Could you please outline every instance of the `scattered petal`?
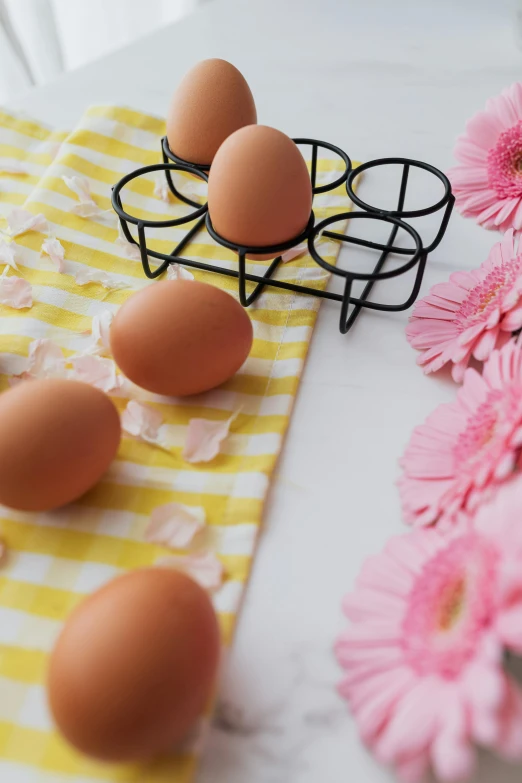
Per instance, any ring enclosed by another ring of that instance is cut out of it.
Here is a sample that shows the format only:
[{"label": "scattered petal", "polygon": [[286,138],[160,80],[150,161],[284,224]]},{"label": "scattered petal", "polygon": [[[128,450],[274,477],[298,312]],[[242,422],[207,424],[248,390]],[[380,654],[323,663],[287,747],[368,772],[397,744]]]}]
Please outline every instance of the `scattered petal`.
[{"label": "scattered petal", "polygon": [[21,162],[14,159],[10,159],[0,158],[0,173],[12,174],[21,175],[25,175],[29,174],[29,172],[26,165]]},{"label": "scattered petal", "polygon": [[58,239],[52,237],[48,237],[44,241],[41,248],[41,253],[49,256],[56,267],[58,272],[64,272],[64,263],[65,251],[62,245]]},{"label": "scattered petal", "polygon": [[139,246],[135,244],[128,241],[123,232],[120,221],[118,224],[118,237],[115,241],[115,244],[122,248],[124,253],[127,258],[134,260],[141,261],[141,252]]},{"label": "scattered petal", "polygon": [[21,278],[12,276],[14,277],[4,277],[0,279],[0,304],[8,306],[17,309],[31,308],[33,303],[32,288],[29,282]]},{"label": "scattered petal", "polygon": [[18,382],[38,378],[43,378],[56,377],[61,378],[66,377],[67,373],[66,366],[66,360],[62,350],[58,345],[48,338],[34,339],[29,346],[27,363],[25,371],[19,375],[13,376],[11,385],[16,385]]},{"label": "scattered petal", "polygon": [[116,373],[116,365],[112,359],[89,355],[82,355],[71,359],[75,379],[91,385],[107,393],[116,389],[121,388],[122,380]]},{"label": "scattered petal", "polygon": [[205,589],[211,591],[219,589],[223,582],[223,566],[217,557],[212,553],[204,553],[204,554],[180,556],[172,555],[161,558],[156,561],[156,566],[171,568],[182,571],[192,578]]},{"label": "scattered petal", "polygon": [[299,244],[283,253],[281,257],[283,263],[287,263],[307,253],[308,251],[308,242],[304,242]]},{"label": "scattered petal", "polygon": [[177,263],[173,263],[169,265],[167,272],[167,280],[178,279],[194,280],[194,275],[184,267]]},{"label": "scattered petal", "polygon": [[104,271],[87,267],[83,267],[76,273],[75,278],[76,283],[81,286],[93,283],[97,283],[110,290],[119,290],[126,289],[130,287],[128,284],[116,279]]},{"label": "scattered petal", "polygon": [[223,441],[227,438],[231,424],[240,413],[236,412],[228,419],[224,421],[214,421],[197,418],[191,419],[189,422],[185,444],[182,455],[184,460],[190,463],[208,462],[212,460],[219,454]]},{"label": "scattered petal", "polygon": [[91,195],[89,181],[86,177],[76,176],[69,177],[63,174],[62,179],[67,187],[77,196],[81,204],[90,204],[97,206]]},{"label": "scattered petal", "polygon": [[49,230],[48,222],[44,215],[40,213],[36,215],[22,208],[14,207],[6,217],[8,225],[8,231],[11,237],[15,237],[24,233],[32,230],[45,233]]},{"label": "scattered petal", "polygon": [[86,218],[96,217],[101,215],[105,213],[99,206],[94,203],[81,203],[72,207],[69,211],[74,214],[78,215],[79,217]]},{"label": "scattered petal", "polygon": [[18,268],[15,257],[15,249],[18,246],[13,242],[8,243],[3,240],[0,240],[0,263],[5,264],[18,272]]},{"label": "scattered petal", "polygon": [[164,171],[159,171],[155,177],[154,192],[154,196],[159,198],[166,203],[169,203],[171,199],[170,196],[170,190],[166,178]]},{"label": "scattered petal", "polygon": [[190,507],[175,502],[156,507],[152,513],[149,524],[145,532],[145,538],[148,542],[162,545],[176,549],[187,547],[192,541],[194,537],[205,525],[205,514],[204,509],[197,507]]},{"label": "scattered petal", "polygon": [[155,442],[158,437],[160,428],[163,422],[161,414],[156,410],[147,405],[132,400],[128,404],[121,417],[123,430],[129,434],[149,442]]},{"label": "scattered petal", "polygon": [[92,320],[91,332],[93,339],[93,346],[90,352],[93,353],[97,353],[110,352],[110,329],[113,318],[113,313],[109,310],[104,310],[103,312],[94,316]]}]

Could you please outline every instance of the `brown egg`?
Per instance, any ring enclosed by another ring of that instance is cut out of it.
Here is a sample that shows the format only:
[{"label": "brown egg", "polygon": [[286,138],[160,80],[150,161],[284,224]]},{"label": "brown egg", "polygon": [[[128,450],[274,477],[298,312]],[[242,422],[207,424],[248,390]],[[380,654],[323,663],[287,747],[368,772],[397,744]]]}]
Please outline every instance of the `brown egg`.
[{"label": "brown egg", "polygon": [[172,749],[186,737],[203,711],[211,695],[217,671],[220,648],[219,627],[211,602],[204,590],[185,574],[165,568],[149,568],[128,573],[113,580],[82,602],[69,617],[52,653],[48,674],[48,694],[51,711],[60,730],[70,743],[85,754],[106,761],[131,761],[144,760]]},{"label": "brown egg", "polygon": [[312,209],[312,191],[310,177],[303,157],[294,142],[280,131],[264,126],[250,126],[237,131],[224,142],[216,155],[209,175],[208,188],[208,203],[211,220],[216,231],[226,239],[241,246],[264,246],[281,244],[299,235],[306,227]]},{"label": "brown egg", "polygon": [[227,61],[220,59],[208,59],[199,63],[186,74],[174,95],[167,118],[167,137],[171,151],[183,160],[202,165],[211,165],[215,154],[222,143],[229,135],[240,128],[257,122],[256,108],[252,94],[247,83],[239,70]]},{"label": "brown egg", "polygon": [[75,381],[59,379],[27,380],[0,395],[0,503],[16,509],[32,511],[44,511],[59,507],[80,497],[99,480],[115,456],[119,446],[121,430],[119,414],[111,401],[103,392],[86,384]]},{"label": "brown egg", "polygon": [[231,295],[211,285],[191,280],[166,280],[151,285],[130,297],[119,310],[111,326],[110,339],[114,359],[125,375],[136,384],[152,392],[163,395],[182,396],[201,393],[219,385],[234,375],[246,359],[252,346],[253,334],[251,321],[241,306]]}]

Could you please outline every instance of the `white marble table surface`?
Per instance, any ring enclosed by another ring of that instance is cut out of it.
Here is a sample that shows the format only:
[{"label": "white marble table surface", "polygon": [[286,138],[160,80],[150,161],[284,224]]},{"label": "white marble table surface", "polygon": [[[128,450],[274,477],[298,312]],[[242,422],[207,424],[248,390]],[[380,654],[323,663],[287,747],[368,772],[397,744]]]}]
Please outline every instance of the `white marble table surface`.
[{"label": "white marble table surface", "polygon": [[[412,429],[439,403],[453,398],[456,389],[448,379],[424,378],[403,335],[407,314],[363,314],[351,333],[343,337],[337,331],[338,307],[326,302],[322,307],[288,437],[268,505],[265,528],[224,681],[216,720],[207,744],[198,783],[379,783],[392,780],[363,750],[352,721],[334,689],[340,674],[331,652],[332,642],[344,623],[339,607],[342,595],[351,588],[364,557],[380,549],[388,537],[403,530],[396,486],[397,463]],[[58,126],[71,127],[89,102],[117,102],[164,115],[171,93],[184,72],[198,59],[219,55],[232,61],[243,71],[255,95],[260,121],[291,134],[329,139],[358,159],[400,154],[428,161],[444,169],[451,165],[453,141],[469,115],[483,106],[486,98],[522,76],[522,54],[514,46],[513,13],[508,0],[364,0],[214,0],[198,14],[94,64],[20,97],[11,106]],[[430,259],[423,289],[446,278],[452,269],[478,266],[497,237],[455,215],[443,243]],[[476,781],[502,783],[520,782],[520,772],[484,756]],[[368,178],[363,193],[383,200],[390,192]]]}]

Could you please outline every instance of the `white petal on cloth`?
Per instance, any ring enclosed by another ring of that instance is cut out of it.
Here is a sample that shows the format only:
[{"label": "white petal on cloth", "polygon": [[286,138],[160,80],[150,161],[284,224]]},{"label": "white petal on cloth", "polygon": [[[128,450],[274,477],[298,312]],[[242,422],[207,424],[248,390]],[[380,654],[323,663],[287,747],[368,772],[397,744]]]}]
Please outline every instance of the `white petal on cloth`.
[{"label": "white petal on cloth", "polygon": [[175,502],[156,507],[153,511],[145,533],[145,538],[148,542],[166,546],[175,549],[183,549],[190,545],[197,533],[205,527],[206,514],[202,507],[190,507]]},{"label": "white petal on cloth", "polygon": [[166,203],[170,203],[171,199],[170,197],[171,193],[165,175],[165,171],[161,171],[156,174],[154,181],[154,196],[160,199]]},{"label": "white petal on cloth", "polygon": [[112,290],[117,290],[128,289],[130,286],[126,283],[117,279],[106,272],[92,268],[84,267],[76,273],[75,278],[76,283],[81,286],[93,283],[101,284],[105,288]]},{"label": "white petal on cloth", "polygon": [[130,259],[140,261],[141,259],[141,252],[139,246],[128,241],[125,236],[122,229],[120,222],[118,220],[118,237],[115,241],[116,245],[122,248],[125,256]]},{"label": "white petal on cloth", "polygon": [[113,314],[111,310],[106,310],[101,313],[94,316],[92,320],[91,329],[93,344],[89,352],[92,353],[110,353],[110,329],[113,318]]},{"label": "white petal on cloth", "polygon": [[42,244],[41,251],[42,254],[47,254],[55,265],[58,272],[64,272],[64,265],[65,251],[60,241],[53,237],[47,237]]},{"label": "white petal on cloth", "polygon": [[123,430],[129,434],[149,442],[155,442],[159,436],[159,431],[163,421],[161,414],[153,408],[147,405],[131,400],[124,411],[121,418],[122,426]]},{"label": "white petal on cloth", "polygon": [[214,421],[197,418],[191,419],[188,426],[184,449],[182,455],[184,460],[190,463],[208,462],[212,460],[219,454],[222,444],[229,434],[229,430],[232,423],[239,415],[239,411],[224,421]]},{"label": "white petal on cloth", "polygon": [[207,590],[212,591],[219,589],[223,582],[223,566],[215,554],[208,553],[193,555],[172,555],[161,558],[156,561],[156,566],[171,568],[182,571],[199,583],[201,587]]},{"label": "white petal on cloth", "polygon": [[21,162],[14,159],[10,159],[0,158],[0,173],[12,174],[19,175],[25,175],[29,174],[29,172],[26,165]]},{"label": "white petal on cloth", "polygon": [[189,280],[193,280],[194,276],[191,272],[181,265],[176,263],[171,263],[168,268],[166,279],[171,280],[182,279]]},{"label": "white petal on cloth", "polygon": [[62,350],[56,343],[47,338],[42,338],[34,340],[30,343],[26,368],[24,376],[32,378],[61,377],[66,377],[67,373],[66,368],[66,360]]},{"label": "white petal on cloth", "polygon": [[0,304],[17,309],[31,308],[33,303],[32,288],[29,282],[19,277],[2,277],[0,280]]},{"label": "white petal on cloth", "polygon": [[22,208],[15,207],[10,211],[6,217],[8,225],[8,232],[11,237],[15,237],[29,231],[35,231],[47,233],[49,229],[48,222],[44,215],[40,213],[36,215]]},{"label": "white petal on cloth", "polygon": [[116,365],[112,359],[91,355],[85,355],[72,358],[71,362],[73,369],[73,378],[93,386],[107,393],[121,388],[122,380],[116,373]]},{"label": "white petal on cloth", "polygon": [[70,177],[63,174],[62,179],[66,185],[78,198],[80,203],[72,207],[69,211],[83,218],[101,217],[115,221],[116,217],[112,210],[102,210],[95,202],[90,192],[90,186],[89,181],[86,177],[74,176]]},{"label": "white petal on cloth", "polygon": [[0,264],[5,264],[14,270],[18,271],[18,267],[16,261],[16,251],[17,245],[13,242],[8,243],[3,240],[0,240]]},{"label": "white petal on cloth", "polygon": [[81,203],[74,206],[70,209],[70,212],[83,218],[102,217],[115,220],[116,217],[111,210],[102,210],[98,205],[94,203]]},{"label": "white petal on cloth", "polygon": [[304,242],[284,252],[281,257],[283,263],[287,263],[307,253],[308,251],[308,242]]},{"label": "white petal on cloth", "polygon": [[76,195],[82,204],[92,204],[97,206],[91,195],[89,181],[86,177],[76,176],[70,176],[63,175],[62,179],[67,187]]}]

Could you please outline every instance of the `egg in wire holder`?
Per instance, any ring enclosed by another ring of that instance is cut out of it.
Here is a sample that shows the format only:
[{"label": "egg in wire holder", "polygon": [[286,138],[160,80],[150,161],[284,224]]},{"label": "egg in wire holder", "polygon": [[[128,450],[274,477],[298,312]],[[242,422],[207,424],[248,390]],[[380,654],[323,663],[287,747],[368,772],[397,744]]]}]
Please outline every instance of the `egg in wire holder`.
[{"label": "egg in wire holder", "polygon": [[[207,182],[209,166],[190,163],[179,158],[170,150],[166,136],[161,141],[163,163],[142,167],[123,177],[112,189],[112,205],[119,218],[122,231],[127,241],[138,246],[145,275],[151,279],[160,277],[172,263],[237,278],[239,299],[244,308],[253,303],[267,286],[340,302],[340,331],[344,334],[350,330],[363,308],[396,313],[410,308],[418,296],[428,256],[440,243],[445,233],[455,201],[448,178],[432,165],[412,159],[393,157],[368,161],[353,169],[349,156],[340,148],[327,142],[304,138],[293,139],[298,146],[310,146],[312,155],[310,172],[313,195],[329,192],[345,183],[348,196],[359,211],[343,211],[316,223],[313,207],[307,226],[299,235],[284,243],[272,246],[240,246],[220,236],[213,226],[207,204],[203,204],[178,190],[172,176],[172,172],[182,172]],[[168,220],[147,220],[135,217],[124,210],[121,199],[121,190],[132,180],[144,175],[165,171],[168,187],[177,200],[193,208],[189,214]],[[314,261],[328,273],[343,280],[342,294],[274,278],[273,274],[282,262],[282,254],[305,241],[308,245],[308,251]],[[355,180],[360,174],[373,168],[392,165],[403,166],[396,210],[384,210],[367,203],[357,196],[354,189]],[[331,265],[320,254],[315,244],[321,236],[370,249],[379,254],[371,272],[355,272]],[[439,201],[425,208],[414,210],[404,209],[410,171],[414,168],[424,170],[440,180],[445,191]],[[205,228],[216,243],[237,253],[237,270],[186,258],[181,254],[194,237]],[[370,301],[369,296],[375,284],[402,275],[417,267],[411,294],[401,304],[387,304]],[[386,242],[375,242],[335,230],[336,224],[355,220],[368,220],[390,224],[390,233]],[[176,227],[193,223],[169,255],[147,247],[146,228]],[[329,183],[317,185],[318,149],[327,149],[344,162],[344,172]],[[440,211],[443,215],[435,237],[426,248],[419,234],[405,219],[420,218]],[[262,276],[249,273],[246,267],[247,256],[272,254],[274,258]],[[390,253],[405,256],[405,262],[398,267],[385,271],[384,267]],[[413,248],[394,245],[399,229],[413,239]],[[352,296],[352,287],[355,281],[366,283],[359,296]],[[128,223],[137,226],[138,241],[131,234]],[[154,270],[150,267],[149,256],[161,262]],[[257,284],[247,293],[247,282]]]}]

